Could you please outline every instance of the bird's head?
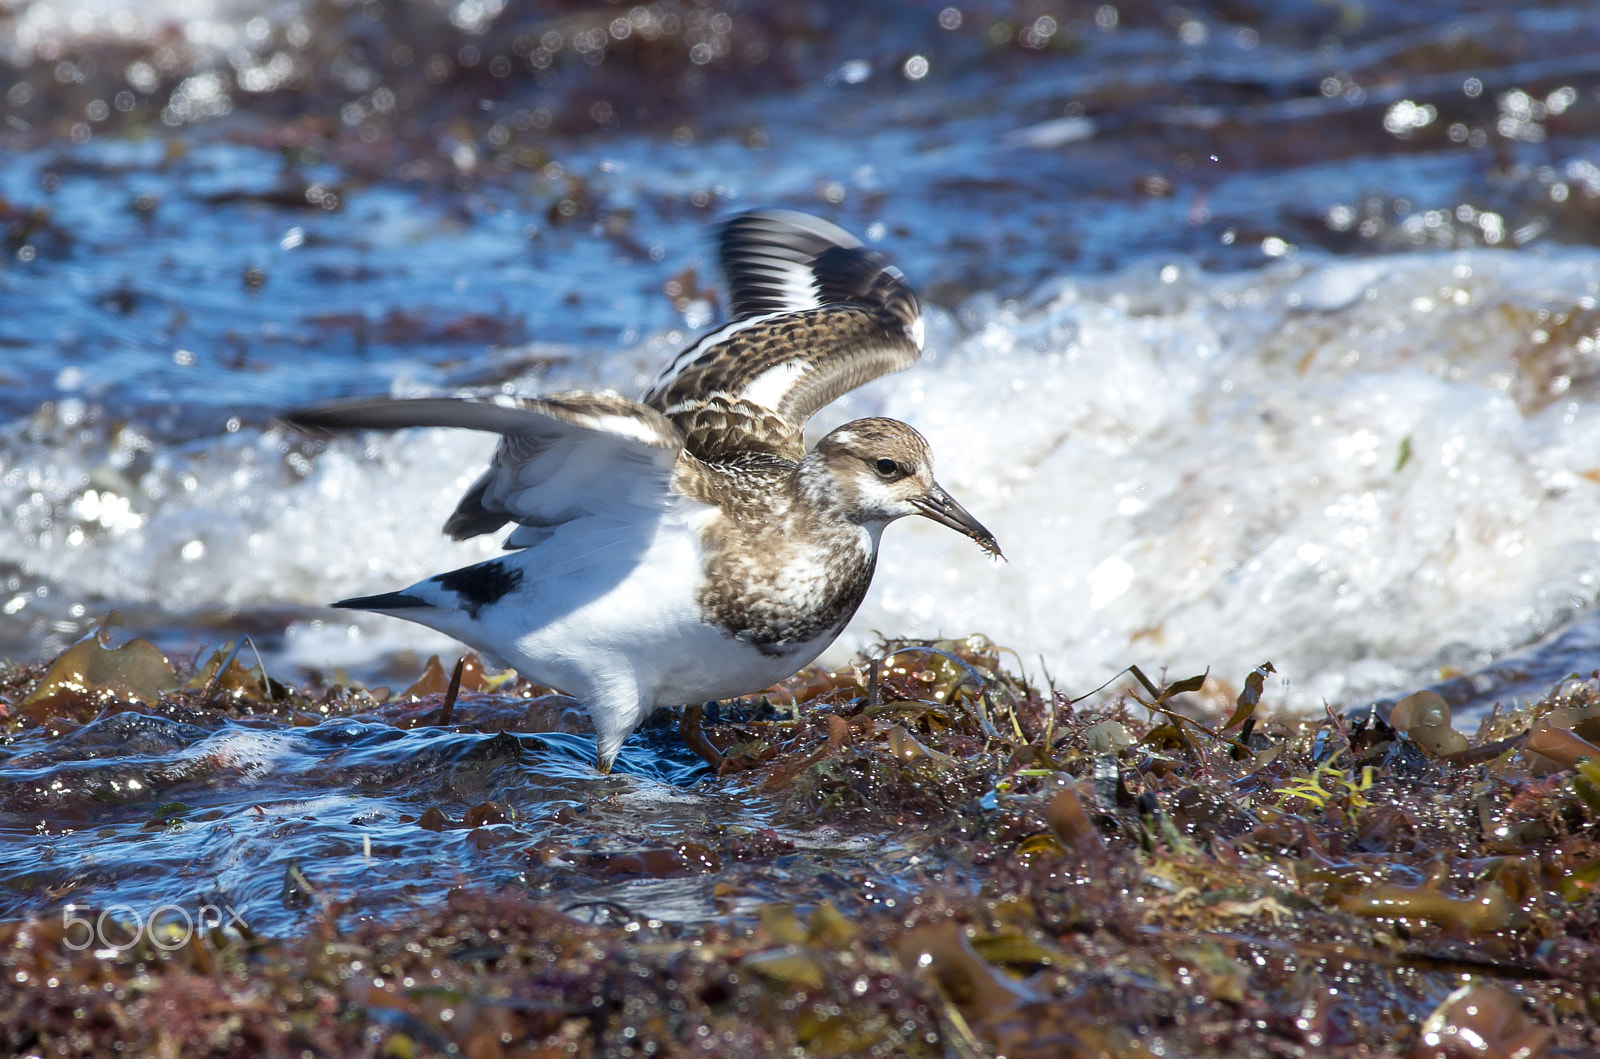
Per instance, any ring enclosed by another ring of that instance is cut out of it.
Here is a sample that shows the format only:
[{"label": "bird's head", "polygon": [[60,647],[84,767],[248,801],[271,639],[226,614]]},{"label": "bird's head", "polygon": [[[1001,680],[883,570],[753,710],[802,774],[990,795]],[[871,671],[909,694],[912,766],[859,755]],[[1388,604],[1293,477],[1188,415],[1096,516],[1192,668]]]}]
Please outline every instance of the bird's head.
[{"label": "bird's head", "polygon": [[826,435],[807,456],[801,472],[811,487],[831,494],[823,498],[854,522],[878,529],[903,516],[921,515],[970,537],[992,555],[1002,556],[994,536],[943,489],[934,478],[930,446],[920,433],[905,423],[893,419],[873,417],[852,421]]}]

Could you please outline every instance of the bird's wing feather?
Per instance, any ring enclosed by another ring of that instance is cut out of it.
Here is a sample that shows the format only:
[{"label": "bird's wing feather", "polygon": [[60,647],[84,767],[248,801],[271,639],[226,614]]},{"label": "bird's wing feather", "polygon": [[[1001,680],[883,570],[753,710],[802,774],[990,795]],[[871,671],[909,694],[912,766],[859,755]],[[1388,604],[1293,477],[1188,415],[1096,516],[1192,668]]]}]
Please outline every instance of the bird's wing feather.
[{"label": "bird's wing feather", "polygon": [[770,210],[745,213],[731,219],[721,229],[719,239],[719,264],[728,287],[730,319],[741,320],[772,313],[806,309],[853,299],[855,293],[848,281],[842,282],[835,272],[816,266],[830,252],[857,251],[859,257],[877,257],[862,249],[859,240],[845,230],[821,219],[794,211]]},{"label": "bird's wing feather", "polygon": [[614,395],[568,392],[536,399],[505,397],[486,399],[440,398],[363,400],[298,410],[283,417],[293,425],[321,429],[398,429],[416,427],[459,427],[501,434],[489,467],[469,489],[444,528],[455,540],[495,531],[508,521],[536,529],[532,533],[514,532],[507,545],[515,548],[538,538],[537,528],[553,527],[583,516],[606,514],[630,507],[660,508],[666,503],[674,464],[683,446],[682,432],[661,412]]},{"label": "bird's wing feather", "polygon": [[754,453],[796,459],[803,454],[804,425],[818,409],[860,384],[913,363],[922,349],[922,323],[917,299],[900,272],[839,227],[804,214],[775,210],[741,214],[722,227],[719,259],[729,287],[732,322],[707,335],[674,359],[644,398],[644,404],[663,411],[683,431],[689,452],[714,462]]}]

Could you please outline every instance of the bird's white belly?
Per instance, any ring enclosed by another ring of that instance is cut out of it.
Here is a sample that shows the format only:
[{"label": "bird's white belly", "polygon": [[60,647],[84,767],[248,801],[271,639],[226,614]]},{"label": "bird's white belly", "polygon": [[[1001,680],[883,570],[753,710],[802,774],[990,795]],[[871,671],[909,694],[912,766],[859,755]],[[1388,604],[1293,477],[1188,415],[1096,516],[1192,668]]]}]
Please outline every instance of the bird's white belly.
[{"label": "bird's white belly", "polygon": [[586,702],[619,700],[628,697],[619,683],[631,680],[636,700],[648,708],[694,703],[752,693],[782,680],[816,657],[837,636],[837,629],[776,655],[766,654],[705,619],[696,600],[705,574],[699,535],[691,524],[669,522],[661,526],[637,562],[610,587],[603,563],[575,578],[572,574],[538,583],[538,549],[530,549],[527,624],[496,651],[528,678],[563,690]]}]

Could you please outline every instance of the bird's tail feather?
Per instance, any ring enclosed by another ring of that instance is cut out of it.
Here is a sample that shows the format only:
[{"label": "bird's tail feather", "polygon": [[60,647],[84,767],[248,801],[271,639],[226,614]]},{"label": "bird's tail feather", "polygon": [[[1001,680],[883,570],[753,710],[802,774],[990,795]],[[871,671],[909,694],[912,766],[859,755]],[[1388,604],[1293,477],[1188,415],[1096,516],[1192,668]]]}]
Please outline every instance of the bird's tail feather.
[{"label": "bird's tail feather", "polygon": [[344,599],[330,605],[335,608],[380,612],[427,607],[432,607],[431,603],[421,598],[401,591]]}]

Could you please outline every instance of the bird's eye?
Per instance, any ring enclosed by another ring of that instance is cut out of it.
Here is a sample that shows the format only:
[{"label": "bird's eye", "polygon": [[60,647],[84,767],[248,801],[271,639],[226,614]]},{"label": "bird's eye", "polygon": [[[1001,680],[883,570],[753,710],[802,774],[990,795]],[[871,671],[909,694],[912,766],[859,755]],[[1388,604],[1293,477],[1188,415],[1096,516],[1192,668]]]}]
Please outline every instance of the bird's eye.
[{"label": "bird's eye", "polygon": [[879,475],[885,478],[891,478],[895,477],[900,473],[900,469],[896,462],[892,459],[885,457],[876,460],[874,465],[875,469]]}]

